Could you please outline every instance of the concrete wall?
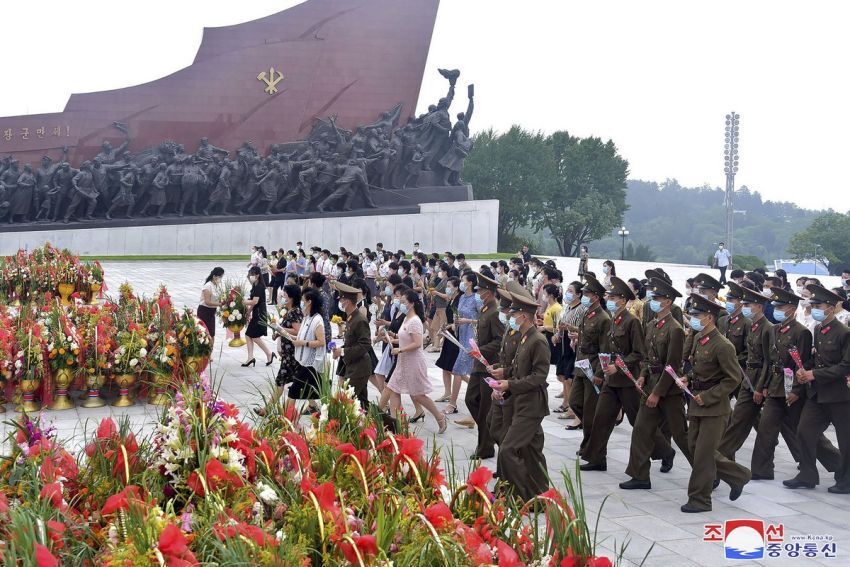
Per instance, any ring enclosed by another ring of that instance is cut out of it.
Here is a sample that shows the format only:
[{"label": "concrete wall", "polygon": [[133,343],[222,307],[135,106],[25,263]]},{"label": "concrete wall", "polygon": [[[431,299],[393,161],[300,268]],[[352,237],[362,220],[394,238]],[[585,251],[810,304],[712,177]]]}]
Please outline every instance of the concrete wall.
[{"label": "concrete wall", "polygon": [[367,247],[374,248],[376,242],[382,241],[386,248],[410,250],[413,243],[418,241],[425,250],[483,253],[496,251],[499,205],[498,199],[458,202],[421,204],[419,214],[382,215],[347,217],[149,226],[15,232],[0,232],[0,255],[11,255],[21,248],[33,249],[49,241],[54,245],[86,256],[243,254],[254,244],[264,245],[268,249],[280,247],[291,248],[299,239],[305,246],[320,245],[333,250],[341,246],[355,251]]}]

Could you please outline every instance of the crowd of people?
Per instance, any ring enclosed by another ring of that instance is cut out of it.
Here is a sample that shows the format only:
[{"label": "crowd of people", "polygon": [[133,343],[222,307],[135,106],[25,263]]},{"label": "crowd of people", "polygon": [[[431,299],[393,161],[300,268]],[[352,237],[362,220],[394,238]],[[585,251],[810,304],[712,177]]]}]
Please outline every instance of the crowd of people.
[{"label": "crowd of people", "polygon": [[[850,494],[850,303],[850,270],[842,273],[842,287],[825,288],[817,278],[801,277],[791,285],[785,272],[731,270],[726,285],[704,272],[688,279],[682,294],[665,271],[656,267],[628,280],[618,277],[614,261],[604,261],[600,276],[589,269],[587,248],[583,248],[576,279],[568,282],[554,261],[533,257],[526,246],[513,257],[487,262],[473,270],[462,253],[425,254],[416,242],[411,252],[385,250],[380,242],[375,249],[333,251],[316,246],[306,251],[299,241],[294,249],[269,252],[255,245],[249,266],[251,321],[248,326],[248,364],[255,364],[254,345],[265,353],[267,366],[281,358],[272,404],[300,402],[304,412],[314,411],[319,394],[318,372],[328,355],[339,361],[337,373],[366,409],[369,383],[379,392],[374,403],[391,417],[417,423],[430,413],[445,433],[449,417],[459,413],[461,385],[466,384],[464,403],[479,437],[472,459],[496,459],[497,476],[519,497],[529,499],[548,489],[542,420],[552,411],[569,422],[564,427],[583,432],[577,451],[584,471],[607,470],[607,444],[614,428],[627,418],[632,427],[630,455],[622,490],[651,489],[650,462],[659,459],[662,473],[671,471],[678,451],[693,467],[682,512],[711,511],[713,490],[723,481],[731,487],[729,499],[736,500],[748,482],[774,480],[774,451],[781,433],[800,473],[783,483],[787,488],[814,488],[819,482],[818,462],[835,477],[830,493]],[[208,285],[219,283],[224,271],[214,268],[204,289],[199,314],[207,317],[216,304]],[[434,365],[442,371],[443,393],[433,398],[426,353],[440,353]],[[756,439],[749,468],[735,456],[753,430]],[[285,316],[277,323],[264,326],[267,302],[285,307]],[[548,381],[551,373],[561,385],[554,404],[549,401]],[[837,449],[823,434],[831,424],[836,429]],[[410,397],[414,410],[410,416],[402,411],[402,396]],[[273,351],[263,341],[270,331],[278,344]]]}]

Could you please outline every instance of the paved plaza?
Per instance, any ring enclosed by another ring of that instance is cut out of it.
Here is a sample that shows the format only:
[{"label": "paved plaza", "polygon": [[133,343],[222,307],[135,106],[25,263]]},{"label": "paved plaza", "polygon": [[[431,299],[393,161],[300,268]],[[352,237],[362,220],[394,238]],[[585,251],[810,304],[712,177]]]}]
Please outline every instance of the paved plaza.
[{"label": "paved plaza", "polygon": [[[608,448],[608,471],[584,473],[584,492],[591,527],[604,501],[597,532],[604,553],[613,557],[615,548],[628,541],[624,564],[638,563],[654,543],[647,565],[668,566],[743,564],[783,565],[812,564],[850,565],[850,496],[828,494],[826,488],[832,484],[831,476],[821,469],[821,485],[815,490],[787,490],[780,482],[795,475],[796,466],[782,440],[776,450],[776,481],[750,482],[737,502],[728,501],[729,487],[723,484],[714,492],[713,511],[705,514],[682,514],[678,507],[687,501],[687,486],[690,468],[684,458],[677,458],[673,470],[667,474],[659,473],[660,462],[652,465],[652,491],[621,491],[616,484],[628,478],[624,472],[628,458],[631,428],[626,421],[614,430]],[[786,543],[793,534],[831,535],[837,544],[838,559],[823,558],[769,559],[760,562],[724,561],[723,542],[703,542],[704,525],[736,519],[758,519],[771,524],[784,524]],[[240,262],[108,262],[104,264],[109,294],[117,295],[119,284],[128,280],[138,294],[153,295],[161,282],[166,284],[178,308],[197,305],[204,278],[214,264],[226,269],[225,278],[245,275],[246,265]],[[211,373],[221,384],[220,397],[237,405],[249,420],[251,408],[259,402],[259,391],[269,392],[275,369],[263,367],[260,352],[256,369],[239,367],[246,358],[245,348],[228,348],[223,330],[220,326]],[[129,408],[76,409],[59,412],[44,411],[44,418],[55,425],[61,438],[77,449],[83,430],[94,428],[103,416],[127,416],[137,431],[151,432],[159,410],[156,406],[138,404]],[[562,469],[575,469],[575,454],[581,438],[581,431],[566,431],[554,413],[544,420],[545,450],[551,476],[560,486]],[[470,467],[468,456],[476,446],[476,430],[451,424],[446,434],[436,438],[446,456],[451,450],[459,470]],[[418,435],[432,442],[438,426],[429,413],[416,429]],[[441,371],[433,366],[437,354],[427,354],[435,398],[442,393]],[[698,268],[666,267],[681,290],[680,279],[698,273]],[[619,271],[626,277],[642,277],[643,264],[618,263]],[[754,437],[753,433],[738,455],[739,462],[749,464]],[[569,282],[575,271],[571,258],[558,262]],[[560,389],[552,373],[550,377],[550,407],[556,407],[554,396]],[[10,427],[0,424],[0,433],[5,438]],[[484,461],[485,465],[495,470],[495,459]],[[462,403],[460,413],[450,418],[467,416]],[[834,430],[826,433],[835,442]]]}]

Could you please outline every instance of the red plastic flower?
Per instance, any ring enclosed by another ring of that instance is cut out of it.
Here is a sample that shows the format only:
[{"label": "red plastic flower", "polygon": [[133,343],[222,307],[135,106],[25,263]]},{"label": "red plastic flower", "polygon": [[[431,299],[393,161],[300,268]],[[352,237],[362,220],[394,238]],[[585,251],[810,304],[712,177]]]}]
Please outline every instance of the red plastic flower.
[{"label": "red plastic flower", "polygon": [[59,482],[52,482],[45,485],[40,492],[40,498],[48,500],[54,508],[62,508],[63,491],[62,486]]},{"label": "red plastic flower", "polygon": [[448,527],[450,527],[453,521],[453,517],[450,508],[443,502],[438,502],[427,507],[424,512],[426,519],[438,530]]},{"label": "red plastic flower", "polygon": [[187,485],[193,492],[197,493],[200,497],[204,497],[206,493],[203,483],[200,476],[197,471],[193,471],[189,476],[187,480]]},{"label": "red plastic flower", "polygon": [[60,564],[58,559],[52,554],[48,548],[35,542],[35,557],[38,567],[59,567]]},{"label": "red plastic flower", "polygon": [[493,477],[492,471],[486,467],[481,466],[470,473],[467,482],[467,492],[472,494],[477,488],[488,494],[487,485]]},{"label": "red plastic flower", "polygon": [[518,554],[502,540],[498,540],[496,543],[496,548],[499,567],[524,567],[525,564],[519,560]]},{"label": "red plastic flower", "polygon": [[347,561],[353,565],[358,565],[361,563],[358,559],[358,555],[354,550],[355,545],[361,559],[365,559],[377,555],[378,551],[375,535],[365,535],[363,536],[353,536],[354,546],[348,541],[340,541],[340,548]]},{"label": "red plastic flower", "polygon": [[129,485],[120,492],[107,498],[107,499],[100,513],[104,516],[115,513],[119,510],[129,508],[130,502],[141,502],[141,495],[139,487],[134,485]]}]

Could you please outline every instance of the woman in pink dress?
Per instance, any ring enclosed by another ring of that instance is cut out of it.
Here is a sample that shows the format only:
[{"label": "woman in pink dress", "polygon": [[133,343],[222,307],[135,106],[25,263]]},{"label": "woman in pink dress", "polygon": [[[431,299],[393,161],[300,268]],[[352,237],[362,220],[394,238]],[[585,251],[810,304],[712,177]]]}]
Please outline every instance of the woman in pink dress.
[{"label": "woman in pink dress", "polygon": [[386,387],[390,393],[390,408],[393,415],[397,420],[402,394],[410,395],[414,402],[419,404],[430,412],[435,418],[439,425],[438,433],[445,433],[447,426],[447,418],[438,409],[435,403],[428,395],[432,389],[427,373],[427,364],[424,356],[423,345],[424,326],[423,328],[424,310],[422,302],[417,293],[408,289],[401,298],[400,311],[406,315],[398,334],[397,345],[391,354],[398,356],[396,367],[391,380]]}]

